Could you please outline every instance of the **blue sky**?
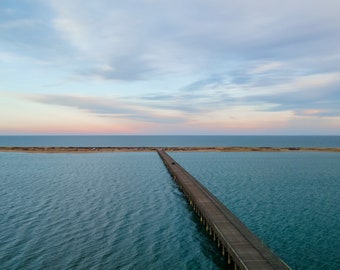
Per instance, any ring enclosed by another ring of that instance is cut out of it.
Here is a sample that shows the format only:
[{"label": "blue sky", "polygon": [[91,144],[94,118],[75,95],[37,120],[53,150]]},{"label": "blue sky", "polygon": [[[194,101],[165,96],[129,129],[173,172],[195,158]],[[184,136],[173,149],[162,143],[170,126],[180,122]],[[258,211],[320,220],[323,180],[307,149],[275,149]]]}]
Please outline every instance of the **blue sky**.
[{"label": "blue sky", "polygon": [[244,1],[213,0],[209,1],[164,1],[144,0],[136,1],[82,0],[0,0],[0,134],[238,134],[291,135],[302,134],[340,135],[340,2],[336,0],[312,1],[278,1],[274,0]]}]

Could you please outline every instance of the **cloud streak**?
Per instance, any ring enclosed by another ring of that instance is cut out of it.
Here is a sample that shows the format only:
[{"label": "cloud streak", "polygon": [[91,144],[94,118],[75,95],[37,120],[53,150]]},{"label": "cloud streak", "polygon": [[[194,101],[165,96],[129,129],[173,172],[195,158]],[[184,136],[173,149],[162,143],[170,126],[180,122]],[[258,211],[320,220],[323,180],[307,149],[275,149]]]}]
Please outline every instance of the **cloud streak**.
[{"label": "cloud streak", "polygon": [[177,123],[185,121],[181,116],[173,116],[164,112],[155,112],[151,108],[133,103],[111,98],[103,98],[84,96],[56,95],[32,95],[23,97],[32,101],[44,104],[68,107],[83,111],[102,117],[122,119],[126,118],[144,122],[159,123],[159,122],[166,123]]}]

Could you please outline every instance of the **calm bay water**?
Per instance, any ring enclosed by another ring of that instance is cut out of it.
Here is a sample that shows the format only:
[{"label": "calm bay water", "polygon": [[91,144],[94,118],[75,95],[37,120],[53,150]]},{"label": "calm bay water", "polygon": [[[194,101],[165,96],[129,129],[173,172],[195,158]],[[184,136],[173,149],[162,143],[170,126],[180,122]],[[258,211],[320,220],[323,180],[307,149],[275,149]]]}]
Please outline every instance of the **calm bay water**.
[{"label": "calm bay water", "polygon": [[340,136],[0,136],[0,146],[64,146],[87,147],[123,146],[158,146],[163,147],[170,146],[230,146],[287,147],[340,147]]},{"label": "calm bay water", "polygon": [[0,269],[223,269],[224,262],[202,229],[156,153],[113,153],[91,154],[44,154],[0,153]]},{"label": "calm bay water", "polygon": [[[224,262],[163,165],[157,153],[130,153],[52,154],[0,153],[0,269],[224,269]],[[192,152],[188,153],[170,153],[173,157],[208,188],[252,230],[294,269],[340,269],[340,237],[340,154],[315,152],[248,153]],[[287,137],[251,137],[233,138],[221,136],[213,137],[214,141],[209,143],[209,137],[170,136],[141,136],[133,143],[133,137],[118,140],[116,136],[82,137],[54,137],[29,137],[0,137],[0,145],[23,146],[150,146],[165,145],[180,146],[184,145],[205,146],[223,145],[221,140],[235,146],[245,139],[244,145],[257,146],[305,146],[338,147],[339,137]],[[168,144],[164,144],[166,138],[170,140]]]},{"label": "calm bay water", "polygon": [[173,157],[203,184],[231,210],[257,235],[294,269],[340,269],[340,154],[336,153],[307,152],[289,153],[261,153],[257,152],[239,153],[170,153]]}]

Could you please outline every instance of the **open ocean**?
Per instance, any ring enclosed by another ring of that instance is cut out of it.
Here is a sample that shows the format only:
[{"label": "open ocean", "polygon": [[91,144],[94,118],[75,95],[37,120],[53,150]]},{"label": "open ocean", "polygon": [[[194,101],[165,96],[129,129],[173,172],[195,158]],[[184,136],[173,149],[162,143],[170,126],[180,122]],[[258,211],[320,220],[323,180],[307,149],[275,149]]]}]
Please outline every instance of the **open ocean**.
[{"label": "open ocean", "polygon": [[[225,269],[225,263],[169,174],[157,154],[153,152],[100,153],[82,154],[40,154],[0,152],[0,269]],[[277,254],[294,269],[340,269],[340,153],[328,152],[243,152],[233,153],[211,152],[203,153],[197,152],[183,153],[169,153],[213,193]],[[340,147],[340,136],[254,136],[136,136],[65,136],[24,136],[20,137],[0,136],[0,146],[255,146]]]},{"label": "open ocean", "polygon": [[186,146],[233,146],[276,147],[340,147],[340,136],[0,136],[0,146],[65,146],[86,147],[127,146],[125,147],[136,146],[144,147],[153,146],[165,147]]}]

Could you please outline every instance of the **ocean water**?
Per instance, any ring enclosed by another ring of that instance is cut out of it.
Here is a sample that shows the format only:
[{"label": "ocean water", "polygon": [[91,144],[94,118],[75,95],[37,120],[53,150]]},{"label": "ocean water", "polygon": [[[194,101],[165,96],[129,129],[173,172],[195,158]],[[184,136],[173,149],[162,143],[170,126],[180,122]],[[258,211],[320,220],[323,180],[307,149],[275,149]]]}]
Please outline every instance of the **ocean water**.
[{"label": "ocean water", "polygon": [[196,217],[173,181],[156,153],[137,153],[62,154],[0,153],[0,269],[218,269],[223,269],[225,263],[198,222]]},{"label": "ocean water", "polygon": [[340,269],[340,153],[306,152],[267,153],[263,152],[229,153],[214,152],[208,153],[190,152],[181,153],[170,153],[173,158],[185,168],[203,184],[232,211],[261,239],[293,269],[335,269]]},{"label": "ocean water", "polygon": [[[120,153],[56,154],[0,153],[0,269],[225,269],[225,263],[169,174],[158,156],[155,152],[127,152]],[[212,152],[175,152],[170,154],[213,193],[277,254],[294,269],[340,269],[340,198],[340,154],[328,152],[285,152],[275,153],[253,152],[232,153]]]},{"label": "ocean water", "polygon": [[340,147],[340,136],[0,136],[0,146],[64,146],[87,147],[123,146],[139,146],[143,147],[152,146],[158,147],[175,146],[233,146],[276,147]]}]

